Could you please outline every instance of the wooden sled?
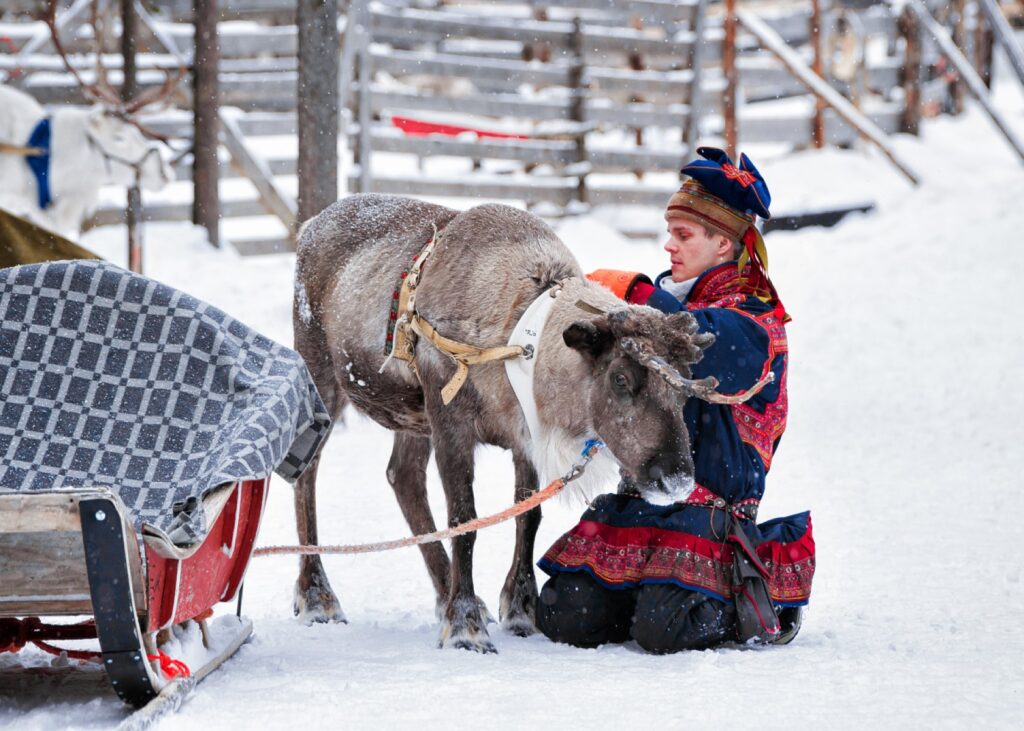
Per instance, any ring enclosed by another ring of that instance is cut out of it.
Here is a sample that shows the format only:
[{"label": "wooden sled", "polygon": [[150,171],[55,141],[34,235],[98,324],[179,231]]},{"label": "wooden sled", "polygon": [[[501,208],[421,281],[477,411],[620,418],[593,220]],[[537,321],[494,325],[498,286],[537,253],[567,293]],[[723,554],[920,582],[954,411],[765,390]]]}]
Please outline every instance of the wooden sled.
[{"label": "wooden sled", "polygon": [[[99,640],[101,662],[118,697],[135,708],[146,708],[128,718],[128,727],[139,728],[167,710],[175,708],[196,683],[234,653],[251,634],[252,625],[247,619],[239,622],[238,632],[200,668],[193,668],[187,676],[169,677],[160,667],[169,660],[156,649],[156,632],[209,614],[215,603],[232,600],[238,594],[253,547],[266,499],[269,478],[228,484],[209,493],[204,500],[209,530],[201,545],[187,553],[158,536],[144,533],[141,548],[132,521],[119,496],[107,489],[79,489],[29,493],[0,493],[0,645],[0,652],[17,652],[24,644],[95,637]],[[39,621],[39,616],[92,615],[92,624],[47,626]]]}]

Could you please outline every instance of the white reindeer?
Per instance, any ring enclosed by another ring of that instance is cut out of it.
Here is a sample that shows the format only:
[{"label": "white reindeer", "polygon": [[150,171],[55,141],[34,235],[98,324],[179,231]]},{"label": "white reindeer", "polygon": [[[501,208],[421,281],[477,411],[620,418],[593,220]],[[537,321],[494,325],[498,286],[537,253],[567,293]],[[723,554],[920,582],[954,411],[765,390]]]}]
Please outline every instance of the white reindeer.
[{"label": "white reindeer", "polygon": [[113,114],[100,105],[87,109],[69,107],[56,109],[51,115],[50,158],[48,177],[52,201],[44,208],[40,207],[39,184],[28,164],[24,152],[3,151],[12,147],[25,147],[36,125],[47,116],[46,111],[30,95],[8,86],[0,86],[0,206],[70,238],[77,239],[83,222],[96,206],[102,185],[132,186],[137,182],[144,189],[158,191],[173,180],[173,173],[163,152],[155,142],[148,140],[136,126]]}]

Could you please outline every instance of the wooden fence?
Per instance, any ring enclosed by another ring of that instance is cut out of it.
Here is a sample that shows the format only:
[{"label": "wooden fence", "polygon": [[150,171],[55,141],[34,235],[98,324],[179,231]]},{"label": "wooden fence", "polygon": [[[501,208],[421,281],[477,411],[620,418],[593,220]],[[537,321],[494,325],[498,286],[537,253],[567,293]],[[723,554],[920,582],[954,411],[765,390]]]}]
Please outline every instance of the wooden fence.
[{"label": "wooden fence", "polygon": [[[724,5],[704,0],[533,0],[352,2],[337,29],[343,40],[341,92],[349,111],[345,129],[354,158],[348,188],[426,196],[504,199],[567,208],[625,202],[661,205],[672,188],[648,183],[649,173],[675,173],[697,142],[724,145],[728,126],[733,124],[741,147],[771,142],[796,148],[811,146],[817,106],[800,83],[741,29],[735,40],[738,99],[734,118],[725,107],[726,71],[723,67]],[[225,236],[250,253],[287,248],[294,212],[295,141],[295,108],[297,31],[293,3],[282,0],[222,0],[220,84],[223,105],[242,109],[225,124],[222,207],[226,228],[237,218],[269,214],[279,220],[254,235]],[[914,129],[920,114],[954,109],[955,83],[942,73],[938,49],[892,14],[887,3],[849,2],[826,5],[821,26],[844,29],[825,34],[824,75],[886,133]],[[162,83],[165,71],[188,61],[192,45],[191,0],[167,0],[142,39],[138,78],[142,89]],[[81,93],[53,55],[40,52],[25,56],[0,53],[0,76],[18,69],[23,87],[45,104],[82,103]],[[744,2],[810,62],[811,2]],[[393,155],[466,160],[456,174],[388,173]],[[149,123],[186,144],[191,133],[190,92],[183,84],[176,101],[184,112],[165,114]],[[825,140],[832,145],[852,145],[859,133],[827,109],[821,113]],[[407,134],[396,124],[402,120],[506,134],[504,138],[475,134]],[[4,26],[14,48],[39,43],[40,22]],[[147,220],[188,219],[190,202],[147,205]],[[98,211],[94,225],[119,222],[124,213],[112,205]],[[974,54],[980,37],[968,23],[960,37],[969,55]],[[72,54],[91,50],[87,33],[67,41]],[[107,62],[115,84],[120,63],[112,47]],[[187,157],[175,167],[180,180],[190,179]],[[954,28],[978,16],[961,12],[963,20],[943,19]],[[930,3],[937,11],[950,3]],[[252,187],[235,182],[249,177]]]}]

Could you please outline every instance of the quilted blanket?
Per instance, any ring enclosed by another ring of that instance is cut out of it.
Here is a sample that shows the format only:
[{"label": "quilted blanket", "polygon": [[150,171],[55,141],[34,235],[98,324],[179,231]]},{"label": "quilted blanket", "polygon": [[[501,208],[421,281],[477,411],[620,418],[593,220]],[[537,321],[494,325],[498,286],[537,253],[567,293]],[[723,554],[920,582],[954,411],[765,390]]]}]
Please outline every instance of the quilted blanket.
[{"label": "quilted blanket", "polygon": [[75,260],[0,269],[0,492],[105,487],[114,490],[126,505],[138,529],[149,525],[182,547],[200,542],[207,531],[200,503],[205,494],[224,483],[267,477],[272,471],[293,482],[314,458],[330,427],[330,419],[300,356],[206,303],[170,287],[103,262]]}]

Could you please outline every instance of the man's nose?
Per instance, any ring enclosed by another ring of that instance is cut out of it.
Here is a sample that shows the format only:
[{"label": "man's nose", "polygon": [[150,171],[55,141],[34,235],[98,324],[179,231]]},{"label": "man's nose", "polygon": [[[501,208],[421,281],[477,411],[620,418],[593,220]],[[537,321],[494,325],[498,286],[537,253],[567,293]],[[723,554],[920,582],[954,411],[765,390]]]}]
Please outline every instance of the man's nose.
[{"label": "man's nose", "polygon": [[672,238],[669,238],[663,246],[664,250],[670,253],[674,253],[677,251],[677,247],[675,243]]}]

